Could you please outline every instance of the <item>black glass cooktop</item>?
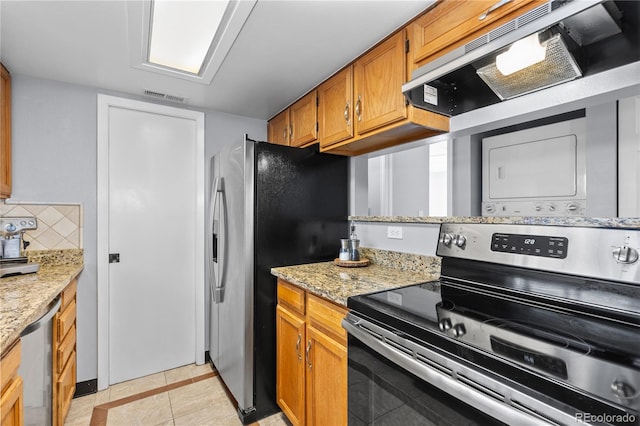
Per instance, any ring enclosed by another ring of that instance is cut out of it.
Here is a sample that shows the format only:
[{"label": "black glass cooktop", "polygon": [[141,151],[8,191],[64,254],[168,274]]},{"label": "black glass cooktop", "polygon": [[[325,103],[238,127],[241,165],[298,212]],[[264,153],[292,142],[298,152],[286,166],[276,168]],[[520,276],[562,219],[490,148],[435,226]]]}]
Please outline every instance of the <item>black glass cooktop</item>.
[{"label": "black glass cooktop", "polygon": [[518,333],[563,346],[572,346],[577,352],[590,352],[592,356],[596,356],[627,365],[640,365],[640,325],[611,319],[591,312],[582,313],[575,309],[564,309],[561,304],[554,306],[551,302],[541,303],[535,298],[528,300],[522,297],[515,297],[507,292],[493,291],[467,283],[462,284],[444,279],[440,281],[430,282],[349,298],[347,305],[352,310],[396,329],[402,333],[411,334],[418,332],[439,333],[437,308],[454,311],[479,322],[487,322],[509,328]]}]

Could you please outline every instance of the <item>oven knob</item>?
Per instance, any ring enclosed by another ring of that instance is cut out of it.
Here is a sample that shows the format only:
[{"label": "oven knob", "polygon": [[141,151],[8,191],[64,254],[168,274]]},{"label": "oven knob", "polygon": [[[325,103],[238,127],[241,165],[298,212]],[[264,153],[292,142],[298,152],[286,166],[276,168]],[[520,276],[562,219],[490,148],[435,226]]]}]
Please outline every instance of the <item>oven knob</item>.
[{"label": "oven knob", "polygon": [[566,209],[567,213],[574,214],[575,214],[579,213],[580,205],[579,203],[571,202],[566,205]]},{"label": "oven knob", "polygon": [[466,240],[467,241],[466,237],[460,234],[458,234],[454,236],[454,244],[459,247],[463,249],[466,244]]},{"label": "oven knob", "polygon": [[5,226],[5,230],[8,232],[15,232],[16,228],[15,224],[11,223],[9,223]]},{"label": "oven knob", "polygon": [[632,386],[625,382],[621,380],[617,379],[611,385],[611,389],[613,394],[620,398],[629,398],[636,394],[636,390]]},{"label": "oven knob", "polygon": [[550,212],[554,212],[556,209],[555,205],[553,204],[549,204],[548,209]]},{"label": "oven knob", "polygon": [[446,246],[450,246],[453,239],[452,235],[448,233],[442,233],[439,241]]},{"label": "oven knob", "polygon": [[538,212],[542,211],[542,206],[540,205],[535,205],[535,207],[534,208],[536,212]]},{"label": "oven knob", "polygon": [[462,337],[466,332],[466,330],[463,324],[455,324],[457,325],[453,326],[452,331],[453,336],[457,338]]},{"label": "oven knob", "polygon": [[622,247],[617,247],[613,249],[613,255],[615,260],[620,263],[627,264],[632,264],[638,261],[639,255],[637,250],[631,247],[625,246],[620,246]]},{"label": "oven knob", "polygon": [[495,206],[492,204],[487,204],[485,207],[486,212],[489,213],[494,213],[495,211]]},{"label": "oven knob", "polygon": [[439,327],[441,331],[445,332],[451,329],[451,323],[450,319],[446,318],[445,318],[439,321]]}]

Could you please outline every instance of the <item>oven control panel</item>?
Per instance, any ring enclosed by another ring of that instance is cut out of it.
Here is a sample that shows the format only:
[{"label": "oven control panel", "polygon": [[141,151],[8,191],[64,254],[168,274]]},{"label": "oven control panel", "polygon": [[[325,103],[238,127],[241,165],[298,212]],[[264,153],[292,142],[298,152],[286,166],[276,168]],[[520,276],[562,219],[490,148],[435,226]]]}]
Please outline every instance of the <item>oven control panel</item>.
[{"label": "oven control panel", "polygon": [[491,247],[491,251],[511,253],[525,255],[537,256],[566,259],[569,241],[566,237],[560,237],[537,235],[506,234],[502,233],[494,233],[492,236]]},{"label": "oven control panel", "polygon": [[555,272],[562,271],[566,274],[618,281],[640,285],[640,228],[609,228],[590,226],[537,225],[492,223],[442,223],[436,252],[437,256],[474,260]]}]

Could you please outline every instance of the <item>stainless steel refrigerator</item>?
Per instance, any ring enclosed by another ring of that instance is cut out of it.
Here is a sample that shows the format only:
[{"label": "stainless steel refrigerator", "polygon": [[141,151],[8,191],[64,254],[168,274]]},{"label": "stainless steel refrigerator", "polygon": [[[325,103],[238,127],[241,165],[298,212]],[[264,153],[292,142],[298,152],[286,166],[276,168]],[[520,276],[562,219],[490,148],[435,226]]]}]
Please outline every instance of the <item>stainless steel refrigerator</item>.
[{"label": "stainless steel refrigerator", "polygon": [[278,411],[275,394],[275,332],[276,278],[269,273],[272,267],[331,260],[337,257],[341,238],[348,237],[348,158],[318,153],[315,147],[301,149],[253,141],[244,136],[243,142],[229,145],[211,159],[211,173],[209,215],[207,235],[210,308],[210,336],[209,354],[215,367],[238,404],[238,414],[243,423],[252,422]]}]

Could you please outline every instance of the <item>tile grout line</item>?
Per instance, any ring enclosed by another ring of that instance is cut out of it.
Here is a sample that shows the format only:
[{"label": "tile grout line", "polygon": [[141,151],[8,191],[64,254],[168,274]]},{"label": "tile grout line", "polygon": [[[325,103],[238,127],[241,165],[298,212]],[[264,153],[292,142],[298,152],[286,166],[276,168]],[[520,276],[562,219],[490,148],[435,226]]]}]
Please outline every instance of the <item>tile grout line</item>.
[{"label": "tile grout line", "polygon": [[142,392],[138,394],[132,395],[102,404],[93,407],[92,415],[90,421],[90,426],[106,426],[107,420],[108,410],[114,408],[162,393],[205,380],[219,375],[216,370],[196,377],[165,385],[157,388]]}]

